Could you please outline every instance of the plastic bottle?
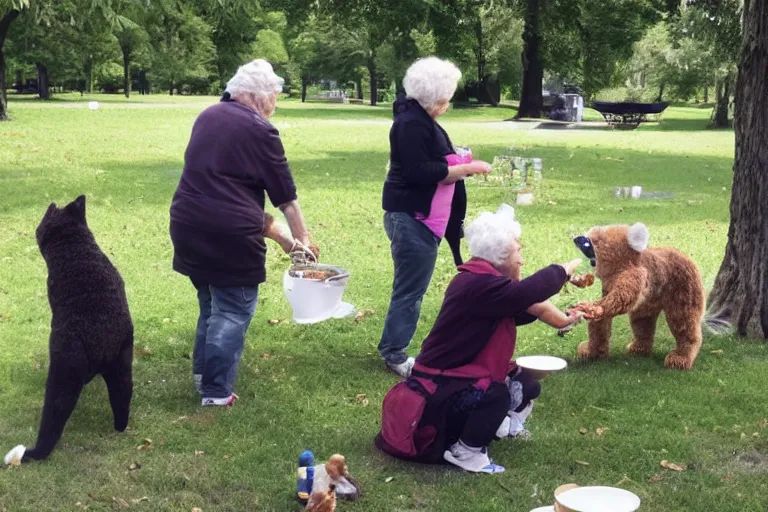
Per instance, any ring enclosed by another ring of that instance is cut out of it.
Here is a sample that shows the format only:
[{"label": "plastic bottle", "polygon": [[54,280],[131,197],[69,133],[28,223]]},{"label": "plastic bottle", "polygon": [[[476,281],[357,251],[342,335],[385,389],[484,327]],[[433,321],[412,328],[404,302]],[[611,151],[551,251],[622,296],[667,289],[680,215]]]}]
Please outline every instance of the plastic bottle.
[{"label": "plastic bottle", "polygon": [[314,469],[315,459],[312,450],[306,450],[301,453],[298,461],[297,482],[297,500],[305,506],[308,501],[312,491],[314,476]]}]

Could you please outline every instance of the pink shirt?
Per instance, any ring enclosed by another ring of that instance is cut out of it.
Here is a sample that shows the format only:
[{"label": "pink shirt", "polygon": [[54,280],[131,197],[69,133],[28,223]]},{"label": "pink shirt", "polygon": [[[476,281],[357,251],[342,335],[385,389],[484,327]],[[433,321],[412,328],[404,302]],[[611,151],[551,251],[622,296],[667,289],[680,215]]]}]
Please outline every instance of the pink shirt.
[{"label": "pink shirt", "polygon": [[[455,187],[455,183],[447,184],[438,183],[437,188],[432,200],[429,217],[425,217],[421,214],[417,213],[414,217],[424,223],[437,238],[443,238],[450,218],[451,208]],[[461,157],[455,154],[450,154],[445,156],[449,166],[452,166],[471,162],[471,154],[466,157]]]}]

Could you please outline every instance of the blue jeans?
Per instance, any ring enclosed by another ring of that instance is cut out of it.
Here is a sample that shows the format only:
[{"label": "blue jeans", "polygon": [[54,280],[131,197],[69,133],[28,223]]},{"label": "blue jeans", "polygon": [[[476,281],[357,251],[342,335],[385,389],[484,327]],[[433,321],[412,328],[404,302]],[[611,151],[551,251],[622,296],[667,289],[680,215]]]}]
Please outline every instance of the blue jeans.
[{"label": "blue jeans", "polygon": [[394,277],[392,294],[381,340],[377,349],[388,364],[401,364],[408,358],[405,352],[416,330],[423,297],[429,286],[436,262],[440,240],[421,222],[406,213],[396,212],[387,212],[384,216],[384,228],[391,242],[391,251],[394,264]]},{"label": "blue jeans", "polygon": [[239,361],[243,351],[246,333],[255,311],[259,287],[244,287],[222,288],[195,283],[200,309],[193,353],[193,374],[202,374],[202,395],[207,398],[224,398],[231,395]]}]

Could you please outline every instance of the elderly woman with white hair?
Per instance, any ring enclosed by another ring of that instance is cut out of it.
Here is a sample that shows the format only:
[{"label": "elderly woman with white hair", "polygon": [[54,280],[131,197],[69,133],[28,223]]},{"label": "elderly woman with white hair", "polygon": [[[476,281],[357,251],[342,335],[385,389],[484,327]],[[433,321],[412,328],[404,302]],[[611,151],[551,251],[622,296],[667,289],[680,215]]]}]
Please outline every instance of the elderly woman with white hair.
[{"label": "elderly woman with white hair", "polygon": [[489,172],[489,163],[468,159],[456,154],[448,134],[435,120],[447,110],[462,73],[451,63],[432,56],[415,61],[408,69],[403,84],[407,96],[398,98],[393,107],[395,119],[390,131],[390,158],[388,174],[383,188],[384,227],[391,244],[391,251],[394,264],[394,279],[390,304],[378,349],[387,366],[398,375],[408,377],[414,361],[405,352],[417,327],[422,299],[429,286],[435,265],[440,241],[445,237],[451,247],[457,266],[462,262],[459,250],[463,221],[466,210],[466,193],[462,179],[470,175]]},{"label": "elderly woman with white hair", "polygon": [[505,468],[492,462],[486,448],[495,438],[516,437],[522,430],[522,425],[540,391],[540,384],[517,367],[512,359],[515,349],[517,327],[539,319],[552,327],[565,328],[579,321],[581,314],[567,315],[546,300],[558,292],[582,261],[578,259],[562,265],[551,265],[524,279],[519,276],[523,261],[520,242],[520,226],[511,207],[505,205],[496,213],[482,213],[465,231],[472,259],[459,267],[459,272],[448,286],[440,312],[417,357],[410,377],[394,386],[383,400],[382,427],[375,444],[385,452],[402,459],[431,463],[447,461],[470,472],[499,473]]},{"label": "elderly woman with white hair", "polygon": [[277,129],[268,121],[274,112],[283,81],[267,61],[258,59],[241,66],[229,82],[222,100],[201,113],[195,121],[185,155],[184,168],[170,208],[170,233],[174,248],[173,269],[190,278],[196,289],[200,309],[193,351],[193,377],[204,406],[230,406],[237,397],[233,392],[237,366],[243,350],[246,333],[255,311],[259,286],[266,278],[265,211],[265,191],[273,205],[283,212],[297,245],[303,247],[309,243],[309,237],[297,199],[296,189]]}]

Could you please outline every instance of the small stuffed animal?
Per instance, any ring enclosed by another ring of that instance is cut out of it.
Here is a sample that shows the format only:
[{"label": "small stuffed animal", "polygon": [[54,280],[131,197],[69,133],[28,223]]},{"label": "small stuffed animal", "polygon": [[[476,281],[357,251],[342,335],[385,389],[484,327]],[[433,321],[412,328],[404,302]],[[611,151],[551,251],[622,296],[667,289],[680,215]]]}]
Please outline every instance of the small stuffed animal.
[{"label": "small stuffed animal", "polygon": [[338,454],[333,454],[326,463],[315,466],[314,471],[314,480],[312,492],[323,492],[333,486],[336,494],[340,499],[355,501],[360,497],[360,488],[356,480],[352,478],[348,471],[345,456]]},{"label": "small stuffed animal", "polygon": [[335,512],[336,508],[336,500],[335,485],[331,484],[327,491],[316,491],[312,493],[305,509],[306,511],[321,512]]},{"label": "small stuffed animal", "polygon": [[47,458],[57,443],[85,385],[97,375],[101,375],[105,381],[113,414],[115,430],[122,432],[127,428],[132,394],[133,328],[123,278],[98,245],[86,221],[86,196],[81,196],[63,208],[50,205],[36,231],[37,242],[48,269],[47,289],[52,315],[49,349],[50,358],[42,413],[37,441],[34,447],[17,446],[7,454],[4,460],[6,465]]},{"label": "small stuffed animal", "polygon": [[699,272],[695,264],[688,256],[673,248],[648,248],[649,230],[641,222],[631,226],[615,225],[592,228],[585,237],[578,237],[574,241],[596,268],[595,276],[602,281],[602,299],[578,304],[572,309],[583,312],[588,322],[589,340],[579,345],[578,354],[585,359],[607,359],[613,317],[628,313],[634,338],[627,348],[631,354],[651,356],[657,320],[663,311],[677,347],[666,355],[665,364],[667,368],[690,370],[702,345],[702,324],[713,327],[722,321],[709,317],[705,318],[705,292]]}]

